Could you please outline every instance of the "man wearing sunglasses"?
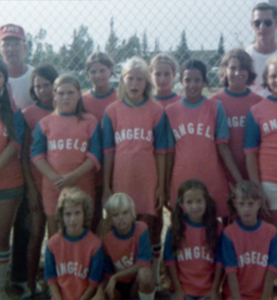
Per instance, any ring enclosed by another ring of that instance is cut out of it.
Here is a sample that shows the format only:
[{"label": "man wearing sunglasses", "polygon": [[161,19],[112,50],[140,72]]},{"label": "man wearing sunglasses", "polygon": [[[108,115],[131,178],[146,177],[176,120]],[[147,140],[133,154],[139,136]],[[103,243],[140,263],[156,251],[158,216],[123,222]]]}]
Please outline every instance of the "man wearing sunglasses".
[{"label": "man wearing sunglasses", "polygon": [[253,8],[252,13],[251,26],[254,31],[255,35],[255,42],[251,45],[246,48],[246,50],[250,55],[253,59],[255,72],[257,73],[257,77],[251,89],[262,96],[265,97],[270,94],[269,91],[261,86],[263,82],[262,76],[267,60],[272,56],[276,54],[277,56],[277,45],[275,41],[275,31],[277,27],[277,8],[274,6],[267,3],[259,3]]}]

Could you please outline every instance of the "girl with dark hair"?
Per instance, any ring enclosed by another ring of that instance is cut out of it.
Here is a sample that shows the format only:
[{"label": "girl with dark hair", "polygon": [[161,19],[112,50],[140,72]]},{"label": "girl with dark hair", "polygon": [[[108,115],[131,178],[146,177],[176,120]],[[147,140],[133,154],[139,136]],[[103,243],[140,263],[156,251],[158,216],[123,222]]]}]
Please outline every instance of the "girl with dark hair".
[{"label": "girl with dark hair", "polygon": [[[92,88],[86,92],[82,95],[84,106],[88,113],[90,113],[96,117],[102,128],[103,126],[103,122],[104,112],[107,107],[117,99],[117,90],[111,86],[110,81],[111,76],[114,75],[114,69],[115,63],[113,59],[109,54],[102,52],[95,52],[90,55],[87,60],[86,65],[86,74],[87,78],[92,84]],[[95,191],[96,189],[95,198],[95,206],[92,223],[91,230],[95,233],[102,216],[102,205],[103,181],[103,173],[101,169],[95,176]]]},{"label": "girl with dark hair", "polygon": [[5,291],[5,282],[11,254],[9,244],[10,234],[24,190],[24,184],[23,177],[19,155],[23,141],[24,129],[24,121],[22,113],[13,105],[11,97],[9,93],[7,82],[8,80],[8,71],[4,62],[0,60],[0,179],[0,233],[0,299],[4,300],[9,299]]},{"label": "girl with dark hair", "polygon": [[[219,101],[211,100],[202,95],[203,87],[208,84],[205,65],[201,61],[195,60],[189,60],[181,68],[180,78],[185,92],[185,97],[178,102],[171,105],[166,108],[166,112],[168,117],[172,133],[169,137],[169,148],[176,152],[172,152],[168,167],[169,173],[173,169],[172,174],[167,176],[167,188],[170,184],[170,203],[172,208],[177,198],[177,192],[178,188],[183,181],[192,178],[198,178],[205,183],[217,204],[218,212],[218,216],[224,217],[228,216],[227,202],[228,186],[222,164],[222,160],[234,178],[236,182],[241,181],[241,176],[235,163],[228,144],[229,134],[228,126],[226,116],[223,107]],[[171,176],[171,182],[168,180]]]},{"label": "girl with dark hair", "polygon": [[[244,179],[248,178],[246,167],[246,158],[243,150],[244,136],[244,129],[246,117],[251,107],[261,101],[262,97],[256,94],[250,90],[249,86],[252,85],[256,77],[256,74],[253,69],[253,62],[251,57],[247,52],[242,49],[233,49],[225,54],[220,65],[219,76],[221,81],[225,88],[221,91],[212,96],[212,99],[220,100],[226,113],[230,134],[229,144],[236,163]],[[228,181],[234,184],[234,180],[229,172],[225,170]]]},{"label": "girl with dark hair", "polygon": [[222,267],[218,238],[222,231],[223,225],[216,219],[216,205],[209,193],[204,183],[196,179],[190,179],[180,185],[178,192],[178,201],[175,203],[172,214],[172,226],[168,231],[166,237],[164,255],[165,266],[166,266],[174,288],[174,295],[172,299],[176,300],[187,299],[185,300],[206,299],[219,299],[219,290],[221,281]]},{"label": "girl with dark hair", "polygon": [[26,125],[25,126],[24,144],[22,156],[23,170],[27,188],[27,196],[29,204],[32,222],[28,247],[28,281],[27,288],[20,299],[28,299],[41,290],[35,281],[39,264],[41,247],[44,235],[46,219],[43,208],[42,199],[42,176],[35,166],[30,163],[30,148],[33,141],[32,135],[38,122],[44,117],[52,113],[54,109],[53,106],[53,84],[58,75],[58,73],[52,65],[48,63],[42,63],[34,69],[31,75],[31,81],[30,94],[35,103],[29,106],[23,110]]}]

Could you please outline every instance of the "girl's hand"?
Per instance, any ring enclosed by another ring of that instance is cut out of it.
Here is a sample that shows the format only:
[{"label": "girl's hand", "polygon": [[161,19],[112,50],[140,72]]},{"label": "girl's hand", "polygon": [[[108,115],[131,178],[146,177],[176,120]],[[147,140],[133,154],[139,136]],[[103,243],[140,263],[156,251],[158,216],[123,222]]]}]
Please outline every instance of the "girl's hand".
[{"label": "girl's hand", "polygon": [[108,200],[111,195],[112,197],[112,192],[110,188],[104,188],[102,198],[102,206],[104,206]]},{"label": "girl's hand", "polygon": [[105,298],[103,294],[98,293],[90,300],[105,300]]},{"label": "girl's hand", "polygon": [[156,200],[155,205],[156,210],[160,210],[163,207],[165,200],[164,188],[159,186],[156,191],[156,195],[155,196]]},{"label": "girl's hand", "polygon": [[70,186],[74,186],[78,180],[78,179],[73,173],[69,173],[67,174],[61,175],[61,179],[60,177],[56,182],[54,182],[55,187],[59,189],[60,190],[64,188],[65,187]]},{"label": "girl's hand", "polygon": [[176,290],[174,293],[172,298],[170,299],[173,300],[185,300],[186,298],[186,297],[185,293],[181,290]]},{"label": "girl's hand", "polygon": [[49,177],[49,179],[55,186],[55,182],[61,179],[62,177],[62,175],[56,173],[50,176],[52,177]]},{"label": "girl's hand", "polygon": [[220,300],[221,298],[220,294],[217,292],[212,290],[208,292],[203,299],[206,300]]},{"label": "girl's hand", "polygon": [[107,295],[109,299],[113,299],[114,297],[114,290],[117,282],[115,278],[113,277],[115,276],[112,276],[109,281],[107,287],[106,286],[105,292]]}]

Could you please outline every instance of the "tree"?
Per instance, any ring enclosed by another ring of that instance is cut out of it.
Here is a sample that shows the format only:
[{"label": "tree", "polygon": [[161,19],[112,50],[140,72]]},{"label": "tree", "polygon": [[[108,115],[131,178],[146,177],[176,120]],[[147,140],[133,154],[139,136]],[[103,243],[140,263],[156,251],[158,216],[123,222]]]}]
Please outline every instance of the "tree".
[{"label": "tree", "polygon": [[[78,30],[74,29],[73,36],[73,40],[71,44],[70,43],[67,55],[68,53],[68,67],[70,70],[79,71],[83,70],[85,67],[87,57],[92,53],[93,49],[93,41],[88,32],[88,27],[81,25]],[[65,50],[66,47],[62,49]]]},{"label": "tree", "polygon": [[155,39],[154,50],[155,54],[156,54],[160,52],[160,48],[159,39],[157,38]]},{"label": "tree", "polygon": [[133,56],[140,56],[141,54],[141,50],[140,41],[136,34],[135,34],[129,38],[127,42],[124,39],[121,46],[119,50],[119,53],[120,61],[123,61]]},{"label": "tree", "polygon": [[142,47],[141,52],[142,58],[148,62],[149,62],[149,57],[148,42],[147,38],[146,29],[143,34],[142,41]]},{"label": "tree", "polygon": [[211,68],[215,66],[218,67],[222,58],[225,53],[224,44],[224,38],[222,34],[222,32],[220,35],[218,47],[216,54],[210,59],[209,64],[209,65]]},{"label": "tree", "polygon": [[221,57],[225,54],[224,43],[224,37],[222,33],[221,32],[218,46],[218,48],[217,52],[220,57]]},{"label": "tree", "polygon": [[187,43],[185,30],[183,30],[181,34],[181,39],[180,43],[177,47],[175,52],[174,55],[176,58],[179,64],[181,65],[187,60],[190,58],[190,55]]},{"label": "tree", "polygon": [[25,53],[25,61],[27,64],[31,64],[32,60],[33,44],[33,38],[31,34],[29,33],[26,34],[26,39],[25,39],[26,41],[27,49]]},{"label": "tree", "polygon": [[117,43],[118,45],[118,40],[119,40],[115,33],[114,28],[114,21],[112,16],[110,23],[110,32],[107,43],[105,48],[106,52],[110,54],[113,57],[116,62],[118,61],[118,48]]},{"label": "tree", "polygon": [[37,33],[33,39],[33,44],[35,45],[35,49],[33,54],[31,64],[35,66],[45,60],[45,56],[44,45],[43,43],[45,38],[46,38],[47,32],[45,29],[40,28],[39,32]]}]

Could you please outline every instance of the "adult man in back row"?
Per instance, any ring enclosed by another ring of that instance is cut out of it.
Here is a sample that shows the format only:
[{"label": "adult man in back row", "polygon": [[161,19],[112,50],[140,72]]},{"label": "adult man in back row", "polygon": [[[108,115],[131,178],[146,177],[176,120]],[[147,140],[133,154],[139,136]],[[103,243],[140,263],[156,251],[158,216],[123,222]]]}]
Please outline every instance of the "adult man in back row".
[{"label": "adult man in back row", "polygon": [[5,62],[8,66],[9,78],[9,82],[11,85],[13,96],[17,106],[22,109],[33,103],[29,93],[30,81],[30,77],[32,72],[34,68],[24,62],[24,58],[27,48],[25,41],[25,35],[24,31],[22,27],[14,24],[8,24],[0,27],[1,53]]},{"label": "adult man in back row", "polygon": [[254,31],[255,35],[255,40],[254,44],[250,45],[245,49],[249,54],[252,58],[254,63],[254,69],[257,74],[257,77],[255,81],[253,86],[250,87],[253,91],[260,95],[264,97],[268,96],[270,94],[269,90],[262,87],[263,80],[262,77],[267,60],[272,56],[277,54],[277,45],[275,41],[275,31],[277,27],[277,8],[274,6],[267,3],[258,3],[252,10],[251,26]]},{"label": "adult man in back row", "polygon": [[[9,76],[9,82],[11,86],[14,101],[16,105],[22,109],[31,104],[32,104],[32,100],[29,94],[30,80],[31,74],[34,68],[24,62],[24,58],[27,48],[25,41],[25,34],[22,27],[14,24],[8,24],[0,27],[0,37],[1,45],[0,49],[4,62],[7,64]],[[28,217],[29,211],[27,198],[24,198],[19,208],[14,226],[12,262],[11,277],[11,281],[20,286],[26,291],[27,286],[27,276],[28,272],[27,267],[27,249],[29,238]]]}]

